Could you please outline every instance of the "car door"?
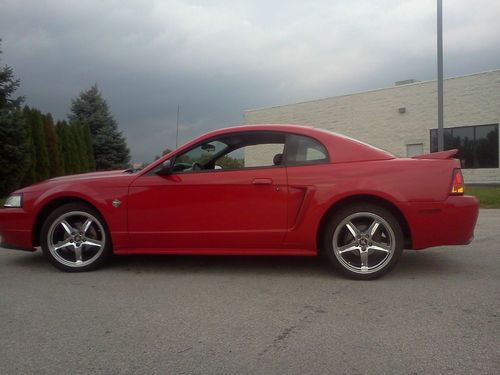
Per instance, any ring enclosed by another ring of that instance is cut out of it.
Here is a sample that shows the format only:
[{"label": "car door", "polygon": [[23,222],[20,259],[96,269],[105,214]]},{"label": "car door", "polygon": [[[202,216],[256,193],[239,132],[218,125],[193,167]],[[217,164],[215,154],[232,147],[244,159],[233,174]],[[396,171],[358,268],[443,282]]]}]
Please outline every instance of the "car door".
[{"label": "car door", "polygon": [[318,140],[302,135],[289,135],[287,142],[287,150],[285,158],[285,163],[287,167],[287,180],[289,196],[288,203],[288,231],[284,243],[284,247],[303,248],[310,248],[312,243],[316,242],[316,227],[309,225],[311,224],[310,217],[311,211],[318,203],[323,201],[325,197],[318,194],[318,190],[321,190],[321,185],[327,184],[331,177],[328,169],[329,157],[327,150]]},{"label": "car door", "polygon": [[[211,170],[194,170],[190,168],[164,176],[153,174],[140,176],[130,185],[128,204],[128,225],[132,246],[147,249],[212,249],[216,248],[235,249],[276,248],[281,246],[285,235],[287,216],[287,185],[286,168],[272,163],[248,164],[240,168],[225,169],[214,163]],[[183,165],[188,158],[177,156],[178,165]],[[224,155],[226,159],[230,156]]]}]

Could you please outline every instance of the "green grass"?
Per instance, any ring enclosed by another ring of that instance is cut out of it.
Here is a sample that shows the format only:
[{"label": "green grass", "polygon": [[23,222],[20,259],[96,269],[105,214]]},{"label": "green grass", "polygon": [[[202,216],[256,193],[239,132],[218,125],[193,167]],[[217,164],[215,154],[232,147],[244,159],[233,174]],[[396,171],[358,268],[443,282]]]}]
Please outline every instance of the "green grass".
[{"label": "green grass", "polygon": [[470,186],[465,186],[465,195],[474,195],[479,199],[481,208],[500,208],[500,186],[483,186],[474,185]]}]

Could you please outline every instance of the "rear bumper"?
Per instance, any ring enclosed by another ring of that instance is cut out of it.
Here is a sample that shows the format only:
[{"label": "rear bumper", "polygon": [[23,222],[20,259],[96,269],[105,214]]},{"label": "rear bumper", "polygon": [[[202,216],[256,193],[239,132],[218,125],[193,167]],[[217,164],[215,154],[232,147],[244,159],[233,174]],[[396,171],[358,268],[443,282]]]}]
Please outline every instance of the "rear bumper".
[{"label": "rear bumper", "polygon": [[31,223],[31,215],[29,214],[21,208],[6,208],[4,209],[0,209],[0,247],[4,248],[34,251],[32,242]]},{"label": "rear bumper", "polygon": [[476,197],[470,196],[451,196],[443,202],[413,202],[406,205],[405,210],[405,214],[411,231],[412,241],[412,249],[421,249],[434,246],[455,245],[464,245],[468,244],[472,241],[479,210],[479,203]]}]

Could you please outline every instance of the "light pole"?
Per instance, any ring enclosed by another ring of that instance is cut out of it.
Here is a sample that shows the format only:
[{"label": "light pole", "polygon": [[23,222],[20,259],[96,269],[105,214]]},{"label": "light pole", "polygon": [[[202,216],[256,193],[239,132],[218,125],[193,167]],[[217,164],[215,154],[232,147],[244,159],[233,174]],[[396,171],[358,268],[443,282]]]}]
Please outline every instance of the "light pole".
[{"label": "light pole", "polygon": [[438,92],[438,151],[443,151],[444,147],[444,132],[443,128],[444,124],[443,97],[443,47],[442,24],[442,0],[437,0],[437,64],[438,76],[437,80]]}]

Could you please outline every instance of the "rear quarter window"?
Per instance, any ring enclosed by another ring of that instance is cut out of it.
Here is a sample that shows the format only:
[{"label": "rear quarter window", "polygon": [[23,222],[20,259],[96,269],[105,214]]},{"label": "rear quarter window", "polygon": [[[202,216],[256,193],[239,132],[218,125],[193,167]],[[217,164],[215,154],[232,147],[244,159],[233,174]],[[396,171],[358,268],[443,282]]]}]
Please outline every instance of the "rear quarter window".
[{"label": "rear quarter window", "polygon": [[294,165],[321,163],[329,162],[328,154],[325,147],[321,143],[310,137],[298,135],[292,135],[289,139],[287,150],[287,164]]}]

